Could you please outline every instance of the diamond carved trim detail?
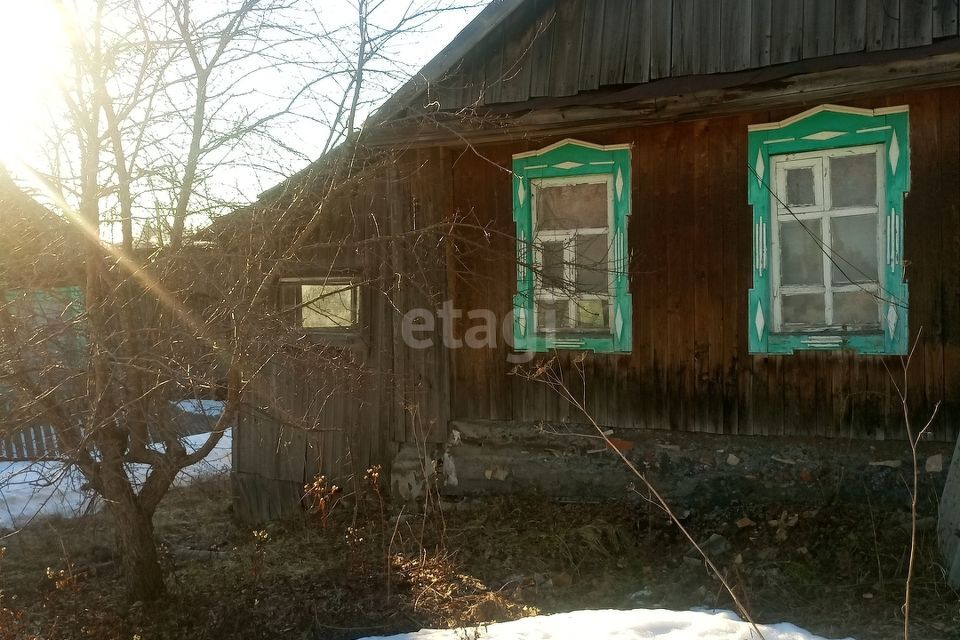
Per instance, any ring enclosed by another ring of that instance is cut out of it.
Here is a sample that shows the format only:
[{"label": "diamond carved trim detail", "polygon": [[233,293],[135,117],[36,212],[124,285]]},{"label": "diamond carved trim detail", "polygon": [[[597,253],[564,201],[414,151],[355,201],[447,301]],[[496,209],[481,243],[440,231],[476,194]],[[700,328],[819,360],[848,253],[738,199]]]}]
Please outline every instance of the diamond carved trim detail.
[{"label": "diamond carved trim detail", "polygon": [[822,131],[811,134],[804,137],[805,140],[812,140],[823,141],[828,140],[845,135],[845,132],[833,131]]},{"label": "diamond carved trim detail", "polygon": [[520,307],[518,311],[518,325],[520,332],[520,336],[526,336],[526,311],[524,307]]},{"label": "diamond carved trim detail", "polygon": [[757,159],[755,165],[755,171],[757,175],[758,185],[762,186],[763,180],[765,173],[765,163],[764,163],[762,151],[758,150]]},{"label": "diamond carved trim detail", "polygon": [[582,163],[575,162],[571,161],[567,161],[554,165],[554,168],[565,170],[569,170],[583,166]]},{"label": "diamond carved trim detail", "polygon": [[617,171],[616,181],[616,185],[617,197],[618,201],[622,199],[624,183],[622,171],[619,167]]},{"label": "diamond carved trim detail", "polygon": [[886,317],[887,323],[887,327],[889,332],[889,336],[892,338],[894,337],[898,322],[898,314],[894,305],[892,303],[888,308],[887,316]]},{"label": "diamond carved trim detail", "polygon": [[762,340],[765,326],[765,318],[762,309],[762,305],[758,303],[757,306],[757,311],[755,317],[755,325],[757,332],[758,339]]},{"label": "diamond carved trim detail", "polygon": [[527,194],[526,191],[523,178],[520,178],[518,181],[519,184],[518,189],[518,197],[520,205],[523,206],[525,203]]},{"label": "diamond carved trim detail", "polygon": [[898,138],[895,130],[894,132],[889,147],[888,152],[889,160],[893,175],[896,175],[899,161],[900,150]]},{"label": "diamond carved trim detail", "polygon": [[623,324],[624,324],[621,309],[621,307],[618,303],[615,318],[615,325],[616,335],[618,340],[622,338]]}]

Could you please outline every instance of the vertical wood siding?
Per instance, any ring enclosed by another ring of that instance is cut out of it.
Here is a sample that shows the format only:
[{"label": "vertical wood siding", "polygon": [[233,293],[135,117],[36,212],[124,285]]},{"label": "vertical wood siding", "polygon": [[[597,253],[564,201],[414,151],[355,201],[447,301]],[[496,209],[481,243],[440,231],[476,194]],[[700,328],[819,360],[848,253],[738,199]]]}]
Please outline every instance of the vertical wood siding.
[{"label": "vertical wood siding", "polygon": [[[880,439],[904,437],[901,410],[890,372],[900,384],[900,359],[859,356],[847,353],[801,352],[791,356],[750,356],[747,351],[746,293],[751,285],[751,218],[746,195],[746,126],[778,120],[803,110],[798,108],[582,135],[586,141],[603,144],[633,142],[634,212],[630,222],[632,291],[634,298],[634,353],[627,355],[589,355],[585,362],[587,407],[603,425],[751,435],[798,435]],[[937,401],[943,402],[933,435],[938,439],[954,439],[960,415],[960,92],[958,88],[882,97],[852,104],[864,107],[911,105],[913,186],[905,204],[907,276],[911,287],[910,323],[914,338],[922,327],[922,337],[910,372],[908,389],[915,421],[927,416]],[[456,260],[455,301],[460,309],[490,308],[500,317],[509,312],[515,286],[509,173],[511,154],[538,148],[555,141],[546,139],[511,145],[494,145],[463,153],[453,166],[454,206],[491,231],[487,252]],[[582,420],[547,386],[513,374],[502,340],[497,349],[457,350],[452,382],[454,418],[519,420]],[[576,354],[559,353],[558,363],[571,372]],[[579,376],[570,376],[571,384],[583,387]],[[460,333],[472,323],[464,319],[457,328]]]}]

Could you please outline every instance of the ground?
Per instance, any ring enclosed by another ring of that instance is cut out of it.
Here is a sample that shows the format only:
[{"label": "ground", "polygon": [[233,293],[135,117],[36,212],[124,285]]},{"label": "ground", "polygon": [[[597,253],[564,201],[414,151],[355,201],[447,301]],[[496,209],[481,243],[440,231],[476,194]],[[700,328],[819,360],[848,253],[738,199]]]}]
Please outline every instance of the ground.
[{"label": "ground", "polygon": [[[657,510],[643,502],[612,504],[560,504],[528,499],[501,499],[469,504],[448,504],[424,517],[404,509],[399,517],[368,484],[357,501],[344,499],[328,511],[318,508],[300,520],[253,529],[233,522],[227,480],[221,476],[174,489],[156,517],[172,595],[159,604],[126,603],[110,546],[112,535],[108,521],[98,513],[75,519],[45,519],[2,541],[7,549],[0,563],[0,638],[265,638],[288,637],[345,639],[515,619],[532,615],[596,608],[733,608],[730,601],[678,533]],[[827,638],[886,639],[899,635],[909,519],[906,510],[824,505],[817,508],[744,504],[687,514],[684,519],[739,590],[756,620],[767,623],[789,621]],[[960,626],[960,598],[944,584],[936,550],[935,519],[922,519],[914,607],[915,638],[950,638]]]}]

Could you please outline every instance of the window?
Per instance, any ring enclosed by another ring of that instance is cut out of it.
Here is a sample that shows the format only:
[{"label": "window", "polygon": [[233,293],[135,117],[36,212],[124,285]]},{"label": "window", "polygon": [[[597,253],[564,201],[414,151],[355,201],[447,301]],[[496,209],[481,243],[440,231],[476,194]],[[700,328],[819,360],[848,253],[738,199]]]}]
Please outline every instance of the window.
[{"label": "window", "polygon": [[780,123],[750,127],[750,199],[754,209],[753,288],[750,293],[750,348],[753,353],[791,353],[798,349],[850,349],[863,353],[897,354],[906,351],[908,290],[903,278],[903,196],[909,187],[908,114],[905,107],[873,111],[823,106]]},{"label": "window", "polygon": [[323,331],[344,331],[351,330],[356,326],[358,313],[357,286],[348,278],[287,278],[280,281],[281,308],[285,316],[292,319],[298,327],[308,330]]},{"label": "window", "polygon": [[567,140],[540,151],[514,156],[514,216],[517,226],[518,256],[518,292],[514,301],[514,346],[519,350],[544,351],[557,348],[586,349],[602,352],[630,352],[632,338],[627,249],[626,223],[630,210],[630,151],[628,146],[603,147]]}]

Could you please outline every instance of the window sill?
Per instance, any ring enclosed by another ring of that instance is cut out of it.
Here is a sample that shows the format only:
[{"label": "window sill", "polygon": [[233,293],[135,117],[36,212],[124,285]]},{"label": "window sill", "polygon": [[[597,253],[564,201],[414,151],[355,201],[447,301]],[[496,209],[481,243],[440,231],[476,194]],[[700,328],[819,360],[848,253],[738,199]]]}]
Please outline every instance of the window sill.
[{"label": "window sill", "polygon": [[847,332],[827,330],[823,331],[814,331],[770,334],[767,343],[767,350],[755,351],[756,355],[772,354],[789,355],[799,351],[853,351],[859,354],[868,355],[891,355],[886,335],[880,331],[870,332]]}]

